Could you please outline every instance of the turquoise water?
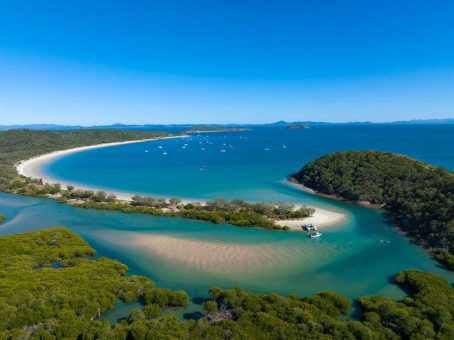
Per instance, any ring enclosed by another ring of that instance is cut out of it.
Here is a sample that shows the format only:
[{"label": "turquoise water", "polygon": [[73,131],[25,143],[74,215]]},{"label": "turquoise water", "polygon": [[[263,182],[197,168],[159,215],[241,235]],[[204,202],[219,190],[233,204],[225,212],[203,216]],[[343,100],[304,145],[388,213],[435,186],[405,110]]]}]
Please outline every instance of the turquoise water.
[{"label": "turquoise water", "polygon": [[217,197],[240,198],[251,200],[274,200],[320,202],[320,200],[288,188],[284,185],[286,176],[297,171],[306,163],[322,155],[340,150],[363,149],[374,149],[398,152],[435,164],[454,169],[454,126],[335,126],[316,126],[310,129],[256,128],[250,131],[226,133],[213,133],[182,139],[174,139],[91,150],[86,152],[73,154],[52,163],[43,170],[57,178],[69,180],[77,183],[94,185],[98,187],[123,191],[167,196],[171,195],[192,198],[210,198]]},{"label": "turquoise water", "polygon": [[[435,272],[453,281],[454,273],[445,271],[422,250],[397,233],[387,222],[387,216],[381,212],[308,194],[285,183],[285,178],[308,161],[328,152],[345,149],[375,149],[395,151],[453,169],[454,165],[454,127],[440,126],[367,126],[328,127],[317,127],[307,130],[287,130],[276,128],[263,128],[251,131],[222,134],[207,134],[184,139],[141,143],[86,151],[57,160],[44,170],[53,176],[80,183],[123,191],[195,198],[236,197],[258,201],[279,200],[314,204],[345,213],[348,217],[340,226],[324,231],[321,239],[310,239],[302,232],[280,232],[142,215],[79,209],[48,200],[0,194],[0,211],[7,215],[7,221],[0,225],[0,234],[6,234],[56,225],[65,225],[81,235],[98,250],[98,255],[116,258],[128,265],[132,273],[147,275],[163,287],[186,290],[192,297],[206,296],[207,289],[213,285],[228,287],[239,285],[252,291],[309,294],[329,290],[354,298],[365,295],[381,294],[393,297],[403,297],[403,292],[392,284],[391,277],[400,270],[417,269]],[[114,318],[130,307],[122,305],[112,314]],[[187,313],[198,309],[196,305],[191,305]],[[199,170],[203,164],[207,170]]]}]

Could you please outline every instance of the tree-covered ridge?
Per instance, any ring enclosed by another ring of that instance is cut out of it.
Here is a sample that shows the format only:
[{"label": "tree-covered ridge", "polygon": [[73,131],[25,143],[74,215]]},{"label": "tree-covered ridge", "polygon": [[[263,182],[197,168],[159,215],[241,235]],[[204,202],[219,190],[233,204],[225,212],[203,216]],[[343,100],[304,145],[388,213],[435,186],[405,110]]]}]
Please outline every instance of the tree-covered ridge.
[{"label": "tree-covered ridge", "polygon": [[60,338],[75,338],[92,328],[110,328],[107,322],[95,321],[101,313],[113,307],[118,299],[132,301],[142,298],[149,307],[159,311],[159,306],[176,305],[185,305],[189,300],[184,292],[174,292],[155,288],[154,283],[145,277],[126,276],[127,266],[108,258],[92,259],[87,256],[95,255],[95,250],[78,236],[65,228],[58,227],[45,230],[4,237],[0,237],[0,339],[36,336],[48,339],[51,335]]},{"label": "tree-covered ridge", "polygon": [[168,134],[157,132],[113,130],[82,130],[60,131],[41,131],[20,129],[22,130],[10,130],[0,132],[0,186],[5,187],[17,174],[13,166],[16,163],[25,159],[55,151],[103,143],[118,142],[147,139],[166,136]]},{"label": "tree-covered ridge", "polygon": [[0,223],[4,222],[6,218],[3,214],[0,214]]},{"label": "tree-covered ridge", "polygon": [[[399,226],[421,244],[436,251],[446,250],[454,254],[454,174],[445,169],[432,166],[408,157],[387,152],[369,151],[349,151],[336,153],[322,157],[306,165],[294,176],[300,183],[321,193],[333,194],[343,198],[357,202],[365,202],[381,206],[390,212]],[[450,259],[450,254],[442,251],[443,258]]]}]

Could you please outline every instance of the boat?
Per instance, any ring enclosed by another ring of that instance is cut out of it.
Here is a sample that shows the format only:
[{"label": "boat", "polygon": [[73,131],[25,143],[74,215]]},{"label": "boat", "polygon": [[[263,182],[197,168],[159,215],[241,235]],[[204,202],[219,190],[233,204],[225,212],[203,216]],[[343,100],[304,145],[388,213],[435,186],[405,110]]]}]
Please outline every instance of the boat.
[{"label": "boat", "polygon": [[268,148],[263,149],[266,151],[270,151],[270,149]]},{"label": "boat", "polygon": [[318,238],[322,236],[322,234],[318,232],[314,232],[316,233],[310,235],[310,238]]},{"label": "boat", "polygon": [[223,150],[221,150],[219,151],[223,153],[227,151],[225,149],[221,149]]},{"label": "boat", "polygon": [[164,152],[161,154],[166,155],[167,155],[167,152]]},{"label": "boat", "polygon": [[162,146],[158,146],[159,150],[160,149],[164,148]]},{"label": "boat", "polygon": [[302,227],[303,230],[310,231],[317,231],[317,226],[316,226],[311,223],[307,223],[309,224],[304,224]]},{"label": "boat", "polygon": [[143,152],[147,153],[150,151],[146,150]]}]

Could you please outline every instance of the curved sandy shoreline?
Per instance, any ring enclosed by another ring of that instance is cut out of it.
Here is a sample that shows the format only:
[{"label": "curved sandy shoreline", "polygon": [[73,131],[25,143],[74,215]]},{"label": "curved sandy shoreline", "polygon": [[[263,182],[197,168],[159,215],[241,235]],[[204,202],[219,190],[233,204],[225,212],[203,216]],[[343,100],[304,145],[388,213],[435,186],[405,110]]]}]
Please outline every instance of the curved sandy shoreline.
[{"label": "curved sandy shoreline", "polygon": [[[16,170],[20,175],[34,179],[41,179],[46,183],[58,183],[63,187],[70,185],[78,189],[96,191],[103,191],[109,194],[115,195],[118,199],[126,201],[131,201],[134,193],[123,192],[83,185],[69,181],[62,180],[53,178],[43,173],[40,168],[59,158],[75,153],[93,149],[120,145],[175,138],[184,138],[188,135],[181,135],[179,136],[174,136],[121,142],[105,143],[57,151],[42,155],[18,162],[15,166]],[[324,228],[338,224],[346,219],[345,215],[341,213],[313,206],[307,206],[316,210],[311,217],[299,219],[287,220],[278,220],[274,222],[281,226],[287,226],[292,230],[296,230],[301,231],[301,225],[308,223],[312,223],[322,228]],[[186,199],[182,199],[182,203],[195,202],[203,203],[203,201]]]},{"label": "curved sandy shoreline", "polygon": [[167,139],[180,138],[184,138],[188,135],[180,135],[178,136],[160,137],[140,140],[136,140],[121,142],[104,143],[57,151],[42,155],[18,162],[15,166],[16,170],[20,175],[34,179],[41,179],[46,183],[58,183],[63,187],[70,185],[82,190],[103,191],[107,192],[109,194],[114,194],[119,199],[128,201],[132,200],[133,194],[125,192],[108,190],[91,186],[82,185],[74,182],[57,179],[47,175],[40,170],[44,165],[48,164],[57,159],[71,154],[92,149],[108,147],[120,145],[137,143]]}]

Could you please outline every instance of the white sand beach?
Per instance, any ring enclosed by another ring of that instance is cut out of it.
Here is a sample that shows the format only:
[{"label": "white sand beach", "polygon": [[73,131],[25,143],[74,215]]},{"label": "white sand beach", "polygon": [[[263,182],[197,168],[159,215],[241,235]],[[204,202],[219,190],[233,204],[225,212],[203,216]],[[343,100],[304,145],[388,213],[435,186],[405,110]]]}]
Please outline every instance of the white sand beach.
[{"label": "white sand beach", "polygon": [[63,187],[70,185],[82,190],[105,191],[109,194],[114,194],[120,200],[130,201],[134,195],[126,192],[106,190],[101,188],[97,188],[92,186],[86,186],[71,182],[71,181],[56,179],[49,176],[42,172],[41,169],[44,165],[48,164],[57,159],[71,154],[92,149],[108,147],[120,145],[145,142],[150,141],[156,141],[165,139],[182,138],[188,137],[188,135],[181,135],[177,136],[173,136],[139,140],[135,140],[122,142],[116,142],[99,144],[57,151],[31,158],[20,162],[15,165],[17,171],[20,175],[34,179],[41,179],[46,183],[59,183]]},{"label": "white sand beach", "polygon": [[341,222],[346,220],[346,215],[341,213],[317,207],[309,206],[315,209],[315,211],[311,217],[303,218],[299,219],[283,220],[279,220],[275,223],[281,226],[288,226],[291,230],[302,231],[302,225],[307,223],[311,223],[315,225],[320,229],[325,229],[329,227],[333,227]]},{"label": "white sand beach", "polygon": [[[179,136],[174,136],[150,139],[108,143],[94,145],[74,148],[65,150],[57,151],[35,157],[19,162],[15,166],[19,174],[25,177],[36,179],[41,179],[46,183],[58,183],[63,187],[71,185],[78,189],[96,191],[105,191],[106,193],[115,195],[119,200],[130,201],[135,194],[126,192],[107,190],[106,189],[83,185],[66,180],[55,179],[41,171],[43,166],[57,159],[70,154],[97,148],[109,147],[119,145],[174,138],[181,138],[188,137],[188,135],[181,135]],[[291,230],[302,231],[301,226],[306,223],[312,223],[322,228],[330,227],[338,224],[346,219],[345,215],[341,213],[313,206],[307,206],[315,210],[313,216],[301,219],[283,220],[274,221],[281,226],[288,226]],[[197,202],[203,204],[203,201],[195,199],[182,199],[182,203]]]}]

